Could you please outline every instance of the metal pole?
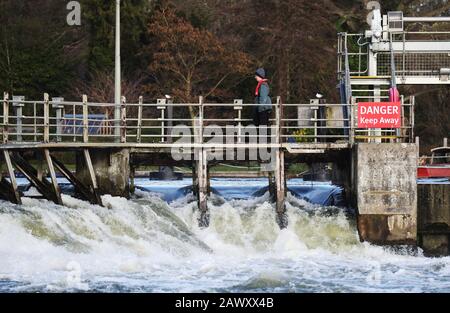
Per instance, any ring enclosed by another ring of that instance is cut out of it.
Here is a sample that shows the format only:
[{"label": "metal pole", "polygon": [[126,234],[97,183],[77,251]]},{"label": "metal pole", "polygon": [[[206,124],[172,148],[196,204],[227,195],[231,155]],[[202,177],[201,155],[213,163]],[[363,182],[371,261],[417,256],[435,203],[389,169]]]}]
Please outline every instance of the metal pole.
[{"label": "metal pole", "polygon": [[121,52],[120,43],[120,0],[116,0],[116,21],[115,44],[115,101],[114,120],[115,118],[114,126],[115,124],[114,133],[116,142],[120,142],[120,134],[121,102],[121,61],[120,50]]},{"label": "metal pole", "polygon": [[17,123],[16,128],[16,138],[18,142],[21,142],[23,138],[22,136],[23,132],[22,122],[23,114],[23,109],[24,105],[23,101],[25,101],[25,97],[23,96],[13,96],[13,105],[16,109],[16,119]]},{"label": "metal pole", "polygon": [[56,136],[57,142],[61,142],[62,141],[63,123],[64,107],[65,106],[60,103],[64,102],[64,98],[60,97],[53,97],[52,100],[52,108],[57,110],[56,111]]}]

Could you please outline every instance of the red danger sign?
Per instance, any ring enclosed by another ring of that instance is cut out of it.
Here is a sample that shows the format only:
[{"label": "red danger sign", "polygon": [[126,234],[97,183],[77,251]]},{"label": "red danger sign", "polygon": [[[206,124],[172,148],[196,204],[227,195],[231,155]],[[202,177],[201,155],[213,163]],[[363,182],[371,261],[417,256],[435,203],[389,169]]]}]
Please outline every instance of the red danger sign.
[{"label": "red danger sign", "polygon": [[358,128],[401,128],[401,102],[362,102],[358,104]]}]

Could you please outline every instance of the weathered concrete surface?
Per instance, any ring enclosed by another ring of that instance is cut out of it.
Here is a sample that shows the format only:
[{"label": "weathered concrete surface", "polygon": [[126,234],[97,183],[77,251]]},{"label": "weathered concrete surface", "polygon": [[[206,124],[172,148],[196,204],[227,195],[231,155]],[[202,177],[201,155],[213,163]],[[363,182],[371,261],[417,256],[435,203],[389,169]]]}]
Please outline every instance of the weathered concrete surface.
[{"label": "weathered concrete surface", "polygon": [[358,228],[361,240],[379,244],[416,244],[417,228],[417,144],[388,143],[370,144],[361,143],[354,146],[353,186],[356,203],[358,210]]},{"label": "weathered concrete surface", "polygon": [[[119,196],[128,198],[130,195],[130,185],[129,181],[130,173],[130,154],[128,149],[90,149],[90,154],[98,186],[98,191],[101,195],[108,194],[115,196]],[[82,155],[78,155],[77,160],[76,175],[81,181],[87,185],[90,185],[90,181],[89,172],[84,159]]]},{"label": "weathered concrete surface", "polygon": [[449,238],[450,236],[450,184],[420,184],[418,187],[418,228],[419,244],[424,250],[425,254],[433,256],[448,255],[450,254]]}]

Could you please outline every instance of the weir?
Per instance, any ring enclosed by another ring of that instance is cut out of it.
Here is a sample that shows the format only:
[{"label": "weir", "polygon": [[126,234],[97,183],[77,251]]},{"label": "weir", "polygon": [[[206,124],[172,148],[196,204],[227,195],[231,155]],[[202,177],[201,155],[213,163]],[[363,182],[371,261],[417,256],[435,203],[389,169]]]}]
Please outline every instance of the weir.
[{"label": "weir", "polygon": [[[17,187],[16,172],[21,172],[45,198],[62,205],[61,194],[55,175],[60,173],[73,184],[79,197],[95,204],[102,204],[101,195],[110,194],[114,196],[129,197],[134,188],[134,171],[141,166],[186,166],[192,168],[193,192],[197,198],[199,226],[207,227],[209,223],[208,197],[211,191],[209,184],[209,169],[218,162],[238,165],[258,163],[267,175],[270,195],[274,203],[278,223],[283,229],[288,223],[285,206],[287,165],[298,163],[332,163],[332,181],[344,188],[348,204],[356,208],[358,229],[361,240],[384,245],[417,244],[418,210],[417,176],[418,146],[414,137],[414,97],[391,98],[386,87],[395,74],[399,84],[450,84],[442,69],[447,63],[428,62],[429,70],[417,72],[410,68],[409,53],[421,51],[421,57],[433,58],[436,53],[450,54],[450,37],[439,46],[429,44],[435,40],[431,32],[422,33],[429,39],[418,42],[408,38],[409,32],[405,29],[392,28],[398,15],[387,15],[382,20],[381,33],[368,32],[364,34],[339,34],[338,55],[338,71],[343,103],[331,104],[322,99],[314,99],[305,104],[285,104],[279,96],[273,107],[269,130],[252,127],[252,120],[244,117],[256,104],[247,104],[238,99],[231,103],[207,103],[201,96],[198,103],[173,103],[162,98],[155,103],[144,103],[142,96],[137,103],[128,103],[123,96],[119,111],[116,104],[89,102],[85,94],[80,101],[66,101],[60,97],[51,99],[47,93],[41,101],[4,95],[0,118],[1,144],[0,198],[20,205],[22,195]],[[379,110],[381,114],[399,114],[398,124],[389,127],[371,128],[361,125],[360,116],[368,112],[359,113],[360,103],[389,102],[399,106]],[[394,62],[386,61],[392,55],[402,67],[390,76],[385,74]],[[430,242],[425,233],[419,242]],[[110,116],[110,112],[120,112],[120,116]]]}]

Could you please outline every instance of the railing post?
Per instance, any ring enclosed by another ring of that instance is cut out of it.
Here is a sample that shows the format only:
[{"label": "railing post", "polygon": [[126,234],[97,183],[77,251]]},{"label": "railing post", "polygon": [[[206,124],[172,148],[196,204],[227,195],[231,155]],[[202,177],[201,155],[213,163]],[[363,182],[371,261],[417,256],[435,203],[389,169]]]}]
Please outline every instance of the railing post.
[{"label": "railing post", "polygon": [[50,140],[50,116],[49,99],[49,95],[50,94],[46,93],[44,95],[44,138],[43,138],[45,143],[48,143]]},{"label": "railing post", "polygon": [[37,142],[37,104],[35,101],[33,104],[33,128],[34,138],[34,142]]},{"label": "railing post", "polygon": [[411,126],[410,133],[410,139],[412,143],[414,139],[414,138],[415,116],[415,96],[411,96],[410,99],[411,106],[410,107],[410,128]]},{"label": "railing post", "polygon": [[278,144],[282,143],[282,139],[281,122],[281,97],[279,96],[277,97],[276,112],[276,143]]},{"label": "railing post", "polygon": [[21,142],[23,139],[22,135],[23,133],[22,122],[23,114],[23,110],[25,98],[24,96],[13,96],[13,107],[15,107],[16,115],[16,137],[18,142]]},{"label": "railing post", "polygon": [[62,140],[62,135],[63,125],[64,105],[61,103],[64,102],[64,98],[60,97],[53,97],[52,100],[52,108],[56,110],[56,138],[57,142],[61,142]]},{"label": "railing post", "polygon": [[355,142],[355,127],[354,123],[355,119],[355,112],[356,103],[356,99],[352,97],[350,103],[350,126],[349,137],[350,135],[349,141],[352,146]]},{"label": "railing post", "polygon": [[142,121],[143,103],[143,97],[141,96],[139,97],[138,114],[138,123],[137,128],[138,126],[137,133],[137,143],[141,143],[142,127]]},{"label": "railing post", "polygon": [[120,127],[120,131],[121,129],[120,136],[120,142],[122,143],[126,143],[127,139],[126,140],[127,132],[126,126],[127,128],[126,121],[126,97],[124,96],[123,95],[121,99],[121,103],[120,120],[121,118]]},{"label": "railing post", "polygon": [[6,91],[4,94],[3,103],[3,142],[4,144],[8,143],[8,137],[9,117],[9,95]]},{"label": "railing post", "polygon": [[83,115],[82,113],[83,119],[83,141],[84,143],[88,143],[89,139],[89,128],[88,114],[89,116],[88,107],[88,102],[87,95],[83,95],[82,97],[83,107]]},{"label": "railing post", "polygon": [[314,106],[311,107],[311,110],[313,110],[313,116],[312,120],[314,123],[314,143],[317,143],[318,141],[317,137],[318,133],[318,128],[317,130],[318,124],[318,120],[317,122],[318,117],[319,103],[319,99],[311,99],[310,102],[310,104]]},{"label": "railing post", "polygon": [[403,142],[407,142],[410,140],[407,136],[408,131],[406,123],[405,112],[405,100],[403,95],[401,95],[400,105],[401,107],[401,119],[400,117],[401,124],[401,128],[396,128],[395,131],[396,139],[394,140],[391,139],[391,142],[401,143]]},{"label": "railing post", "polygon": [[166,131],[167,141],[168,143],[172,143],[173,141],[172,135],[173,123],[173,107],[174,109],[173,103],[173,99],[171,98],[170,97],[167,101],[168,106],[167,107],[167,123]]},{"label": "railing post", "polygon": [[204,100],[203,96],[200,96],[199,99],[199,128],[199,139],[200,139],[199,143],[203,143],[203,139],[204,123]]},{"label": "railing post", "polygon": [[161,118],[160,116],[161,122],[161,143],[164,143],[165,141],[165,118],[166,102],[167,104],[166,99],[158,99],[157,102],[158,106],[157,109],[161,110]]},{"label": "railing post", "polygon": [[237,142],[240,143],[242,143],[242,118],[243,100],[241,99],[238,99],[234,100],[234,110],[237,110],[238,132],[238,138]]}]

